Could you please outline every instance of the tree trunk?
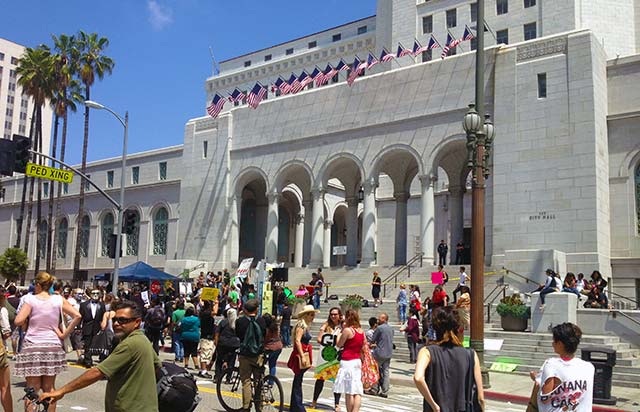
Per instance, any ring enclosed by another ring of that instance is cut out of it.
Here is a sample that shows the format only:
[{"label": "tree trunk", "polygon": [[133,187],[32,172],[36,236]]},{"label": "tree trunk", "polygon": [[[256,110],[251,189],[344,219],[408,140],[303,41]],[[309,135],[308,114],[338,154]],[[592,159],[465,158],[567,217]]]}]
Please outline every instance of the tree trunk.
[{"label": "tree trunk", "polygon": [[[79,281],[78,272],[80,269],[80,243],[82,235],[81,232],[81,225],[84,212],[84,191],[85,183],[83,178],[80,185],[79,203],[76,227],[76,239],[74,260],[73,273],[73,278],[75,281]],[[85,105],[84,134],[82,157],[81,171],[84,175],[86,171],[87,154],[89,131],[89,107]],[[85,100],[90,100],[90,87],[86,84],[86,96]]]},{"label": "tree trunk", "polygon": [[[63,117],[62,137],[61,141],[60,160],[64,163],[66,148],[67,124],[68,114],[66,108]],[[62,194],[63,184],[59,184],[58,187],[56,199],[56,206],[55,221],[58,221],[61,217],[61,198]],[[51,269],[54,274],[56,270],[57,256],[57,241],[58,236],[56,235],[53,240],[52,253],[52,262]],[[67,224],[67,228],[69,227]],[[68,237],[68,231],[67,234]]]},{"label": "tree trunk", "polygon": [[[42,178],[37,178],[37,204],[36,227],[36,245],[35,262],[34,275],[40,271],[40,266],[42,242],[40,233],[42,221]],[[36,129],[39,151],[41,151],[43,147],[42,136],[42,128],[41,115],[42,111],[41,106],[38,106],[36,123],[37,125]],[[38,156],[37,164],[44,165],[44,159],[40,156]]]},{"label": "tree trunk", "polygon": [[[53,253],[52,249],[52,245],[55,223],[53,216],[54,198],[53,194],[55,189],[54,185],[55,181],[51,181],[50,186],[49,194],[48,215],[47,219],[48,223],[48,229],[46,253],[46,269],[50,274],[52,271],[52,257]],[[56,156],[57,142],[59,121],[59,117],[56,113],[54,124],[54,131],[51,155],[54,159]],[[50,166],[55,167],[53,160]]]},{"label": "tree trunk", "polygon": [[[25,235],[25,240],[24,249],[25,253],[29,254],[30,233],[32,220],[33,208],[33,203],[34,187],[36,178],[32,177],[30,178],[29,193]],[[33,151],[38,152],[40,151],[38,136],[37,123],[32,138]],[[34,114],[37,121],[37,102],[34,109]],[[36,161],[33,157],[31,160],[35,163]]]},{"label": "tree trunk", "polygon": [[[23,177],[23,185],[21,197],[21,202],[20,213],[19,217],[17,221],[17,237],[15,245],[16,249],[20,247],[21,241],[22,231],[24,219],[24,214],[26,202],[27,182],[27,177],[25,174]],[[34,129],[35,121],[35,106],[34,106],[31,118],[30,127],[29,138],[33,138]],[[21,285],[24,285],[24,275],[21,279],[22,282]]]}]

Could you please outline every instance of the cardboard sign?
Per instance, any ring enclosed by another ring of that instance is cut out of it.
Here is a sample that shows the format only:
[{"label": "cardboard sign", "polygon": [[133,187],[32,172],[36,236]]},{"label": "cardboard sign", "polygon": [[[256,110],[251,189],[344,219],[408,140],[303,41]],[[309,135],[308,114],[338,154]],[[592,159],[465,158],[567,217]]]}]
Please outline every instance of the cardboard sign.
[{"label": "cardboard sign", "polygon": [[437,285],[442,284],[444,276],[445,275],[441,272],[432,272],[431,275],[431,283]]},{"label": "cardboard sign", "polygon": [[243,259],[236,271],[236,277],[242,278],[242,279],[246,277],[249,273],[253,260],[253,258],[249,258],[247,259]]},{"label": "cardboard sign", "polygon": [[516,364],[509,363],[503,362],[493,362],[490,368],[491,371],[506,372],[514,372],[518,365]]},{"label": "cardboard sign", "polygon": [[202,293],[201,294],[200,299],[204,301],[215,301],[218,299],[219,289],[215,288],[206,287],[202,289]]},{"label": "cardboard sign", "polygon": [[266,313],[274,314],[272,313],[273,305],[273,293],[271,287],[271,283],[265,282],[263,286],[262,294],[261,309],[262,307],[261,314],[263,315]]},{"label": "cardboard sign", "polygon": [[143,301],[144,301],[146,305],[150,305],[149,294],[149,292],[147,291],[142,291],[141,293],[141,297]]}]

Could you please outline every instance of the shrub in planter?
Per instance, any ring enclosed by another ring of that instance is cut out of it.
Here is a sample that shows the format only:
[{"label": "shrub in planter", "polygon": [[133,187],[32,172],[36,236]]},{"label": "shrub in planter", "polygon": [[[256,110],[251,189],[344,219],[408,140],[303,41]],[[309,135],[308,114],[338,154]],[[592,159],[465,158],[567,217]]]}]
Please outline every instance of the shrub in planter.
[{"label": "shrub in planter", "polygon": [[339,302],[342,311],[346,313],[346,310],[351,309],[358,311],[362,308],[363,303],[364,299],[362,296],[354,294],[355,295],[347,295],[344,299]]},{"label": "shrub in planter", "polygon": [[521,299],[519,294],[514,294],[511,296],[507,296],[501,300],[496,309],[501,318],[502,328],[507,331],[523,331],[527,328],[528,320],[531,314],[530,307],[526,306]]},{"label": "shrub in planter", "polygon": [[292,297],[289,297],[288,303],[291,308],[292,312],[292,316],[293,318],[297,318],[298,313],[302,310],[307,303],[305,299],[300,297],[290,296]]}]

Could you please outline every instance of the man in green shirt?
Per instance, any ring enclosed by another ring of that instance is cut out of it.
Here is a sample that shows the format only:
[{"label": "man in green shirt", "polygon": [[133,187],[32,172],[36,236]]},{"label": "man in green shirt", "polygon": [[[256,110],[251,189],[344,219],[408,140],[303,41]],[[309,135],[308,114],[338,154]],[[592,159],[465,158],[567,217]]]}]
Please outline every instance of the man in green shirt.
[{"label": "man in green shirt", "polygon": [[172,344],[175,356],[175,362],[184,362],[184,347],[181,338],[181,333],[179,325],[181,324],[182,320],[185,316],[185,311],[184,302],[180,299],[176,304],[176,308],[173,312],[172,317]]},{"label": "man in green shirt", "polygon": [[111,354],[102,363],[88,370],[82,375],[55,391],[44,393],[40,396],[40,400],[49,399],[53,402],[63,398],[65,394],[84,388],[104,378],[108,379],[105,396],[105,412],[158,412],[158,405],[156,383],[156,370],[162,366],[159,359],[140,327],[142,320],[142,313],[137,303],[126,301],[118,305],[113,322],[113,327],[116,337],[121,341]]}]

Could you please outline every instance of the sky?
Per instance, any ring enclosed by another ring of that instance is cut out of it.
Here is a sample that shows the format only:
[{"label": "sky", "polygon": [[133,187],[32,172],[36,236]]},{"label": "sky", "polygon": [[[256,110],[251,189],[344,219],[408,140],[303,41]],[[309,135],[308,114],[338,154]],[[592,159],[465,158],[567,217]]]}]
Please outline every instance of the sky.
[{"label": "sky", "polygon": [[[2,2],[3,22],[0,26],[0,37],[31,48],[43,43],[52,46],[51,35],[73,34],[79,31],[96,32],[110,41],[105,53],[115,61],[113,73],[91,87],[91,99],[107,106],[123,116],[129,111],[129,133],[128,154],[181,144],[183,140],[184,126],[188,119],[205,115],[206,97],[204,82],[212,73],[211,47],[217,62],[375,14],[376,0],[325,0],[321,6],[297,1],[273,0],[136,0],[82,1],[8,0]],[[91,110],[88,155],[89,161],[121,156],[123,128],[108,112]],[[66,159],[74,164],[80,163],[83,137],[83,106],[70,116]]]}]

